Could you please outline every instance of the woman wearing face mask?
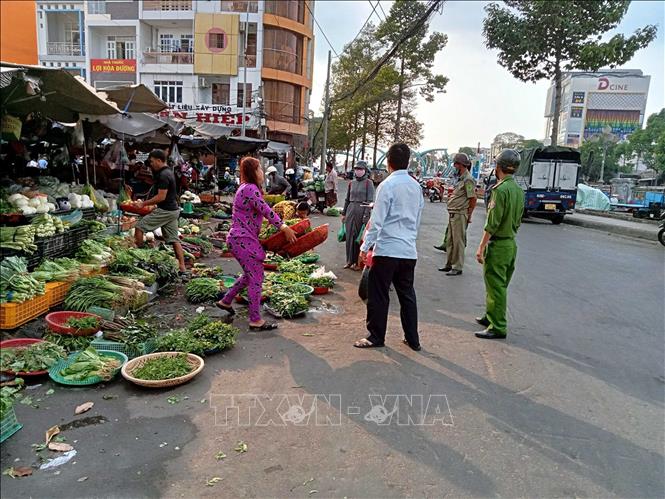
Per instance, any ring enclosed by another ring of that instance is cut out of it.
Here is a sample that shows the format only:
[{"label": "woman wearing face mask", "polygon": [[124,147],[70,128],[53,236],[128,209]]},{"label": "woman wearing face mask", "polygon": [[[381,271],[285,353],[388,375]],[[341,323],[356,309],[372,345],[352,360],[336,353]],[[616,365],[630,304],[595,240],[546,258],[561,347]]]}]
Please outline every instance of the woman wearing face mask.
[{"label": "woman wearing face mask", "polygon": [[362,230],[363,226],[368,220],[371,212],[367,206],[362,206],[373,202],[375,191],[374,185],[369,176],[369,170],[365,161],[358,161],[354,168],[354,178],[349,184],[342,214],[343,216],[342,220],[345,225],[346,231],[346,264],[344,268],[350,268],[353,270],[360,270],[358,263],[358,259],[360,248],[357,240]]}]

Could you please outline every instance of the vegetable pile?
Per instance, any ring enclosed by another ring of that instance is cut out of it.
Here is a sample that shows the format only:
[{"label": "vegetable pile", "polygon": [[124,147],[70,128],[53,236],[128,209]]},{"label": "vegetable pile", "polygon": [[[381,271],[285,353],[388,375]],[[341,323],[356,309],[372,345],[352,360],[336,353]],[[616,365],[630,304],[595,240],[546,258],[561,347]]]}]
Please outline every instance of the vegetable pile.
[{"label": "vegetable pile", "polygon": [[0,263],[0,288],[2,292],[0,295],[0,303],[13,302],[18,304],[31,299],[38,295],[43,295],[45,291],[45,285],[34,278],[28,273],[26,263],[24,259],[16,256],[4,258]]},{"label": "vegetable pile", "polygon": [[148,360],[140,367],[133,371],[132,376],[144,380],[161,380],[172,379],[187,375],[192,371],[192,367],[188,362],[186,353],[183,353],[176,356],[164,356],[155,358]]},{"label": "vegetable pile", "polygon": [[67,321],[65,326],[76,329],[91,329],[99,327],[99,320],[97,317],[89,316],[77,318],[78,317],[70,317]]},{"label": "vegetable pile", "polygon": [[88,347],[93,340],[95,336],[75,336],[71,335],[47,333],[42,338],[44,341],[55,344],[63,348],[68,353],[84,350]]},{"label": "vegetable pile", "polygon": [[82,381],[96,375],[104,380],[110,380],[122,363],[117,359],[101,355],[92,347],[88,347],[77,356],[75,361],[64,369],[60,371],[60,375],[67,381]]},{"label": "vegetable pile", "polygon": [[288,319],[293,318],[307,311],[309,307],[308,302],[304,295],[300,294],[294,294],[287,290],[281,290],[272,293],[270,300],[270,308],[281,316]]},{"label": "vegetable pile", "polygon": [[101,265],[109,264],[113,258],[113,253],[110,248],[99,242],[87,238],[81,245],[77,253],[77,258],[80,262]]},{"label": "vegetable pile", "polygon": [[157,349],[159,351],[174,351],[198,354],[199,355],[229,348],[235,344],[235,340],[239,330],[231,325],[219,321],[215,321],[207,316],[200,314],[188,325],[187,329],[174,330],[159,338]]},{"label": "vegetable pile", "polygon": [[220,293],[220,283],[218,280],[210,278],[195,278],[186,284],[185,294],[186,298],[190,303],[200,303],[217,299]]},{"label": "vegetable pile", "polygon": [[24,226],[12,227],[0,227],[0,248],[10,249],[25,252],[30,254],[38,249],[34,242],[36,230],[32,225],[22,225]]},{"label": "vegetable pile", "polygon": [[0,390],[0,420],[4,420],[5,417],[9,415],[10,410],[12,409],[15,398],[17,393],[21,390],[21,386],[14,387],[10,386],[3,386]]},{"label": "vegetable pile", "polygon": [[66,356],[65,350],[60,346],[45,341],[24,346],[4,348],[0,351],[0,371],[23,372],[30,372],[47,370],[59,360]]},{"label": "vegetable pile", "polygon": [[[279,232],[278,228],[264,220],[258,237],[262,240],[266,239]],[[296,218],[294,219],[288,219],[284,221],[284,224],[288,226],[292,226],[302,221],[301,219]]]},{"label": "vegetable pile", "polygon": [[117,251],[116,250],[114,262],[110,266],[111,272],[131,272],[134,270],[141,269],[155,275],[158,283],[162,284],[173,281],[177,278],[179,268],[177,260],[172,256],[165,252],[154,249],[139,249],[131,248]]},{"label": "vegetable pile", "polygon": [[35,270],[31,275],[37,280],[45,282],[52,282],[57,281],[61,282],[66,281],[72,281],[78,278],[79,274],[79,268],[80,264],[74,260],[70,260],[75,263],[73,265],[66,263],[71,259],[57,259],[55,260],[44,260]]},{"label": "vegetable pile", "polygon": [[157,328],[143,320],[137,320],[131,317],[126,318],[117,318],[112,322],[104,321],[101,326],[104,331],[104,338],[108,340],[118,342],[124,344],[128,351],[132,354],[144,354],[146,343],[157,338]]},{"label": "vegetable pile", "polygon": [[183,237],[183,241],[190,243],[200,248],[203,255],[208,255],[212,251],[213,247],[212,243],[200,237],[193,237]]},{"label": "vegetable pile", "polygon": [[124,302],[121,294],[122,288],[101,277],[81,278],[73,284],[68,293],[65,299],[64,304],[65,309],[75,311],[87,311],[89,307],[96,306],[100,307],[111,308]]},{"label": "vegetable pile", "polygon": [[62,233],[65,229],[64,224],[60,218],[51,216],[46,213],[44,213],[33,218],[31,224],[35,229],[35,236],[41,238],[54,236],[57,233]]}]

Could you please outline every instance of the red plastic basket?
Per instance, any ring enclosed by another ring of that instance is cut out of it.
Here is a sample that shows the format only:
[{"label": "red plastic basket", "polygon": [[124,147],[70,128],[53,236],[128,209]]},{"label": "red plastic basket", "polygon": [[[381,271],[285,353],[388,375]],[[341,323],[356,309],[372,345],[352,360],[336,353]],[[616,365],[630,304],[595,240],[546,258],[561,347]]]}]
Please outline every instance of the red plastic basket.
[{"label": "red plastic basket", "polygon": [[[0,342],[0,349],[5,349],[14,348],[31,345],[37,343],[41,343],[45,341],[40,339],[39,339],[22,338],[18,339],[11,339]],[[49,370],[43,370],[28,372],[24,372],[22,371],[15,373],[12,371],[8,370],[3,372],[14,375],[22,377],[27,376],[38,376],[47,374]]]},{"label": "red plastic basket", "polygon": [[71,318],[96,317],[101,323],[101,317],[97,315],[83,312],[67,311],[49,313],[45,318],[47,324],[50,330],[55,333],[78,336],[89,336],[95,334],[99,329],[98,327],[94,328],[80,329],[73,328],[66,325],[67,321]]},{"label": "red plastic basket", "polygon": [[[262,246],[268,251],[278,252],[287,244],[286,235],[281,231],[266,239],[261,241]],[[309,219],[305,219],[290,227],[295,232],[297,236],[301,236],[307,232],[311,227],[311,223]]]},{"label": "red plastic basket", "polygon": [[330,292],[330,288],[324,287],[314,287],[313,295],[324,295],[329,293]]},{"label": "red plastic basket", "polygon": [[304,253],[323,243],[327,239],[329,231],[329,225],[325,224],[298,238],[295,242],[284,247],[282,251],[286,253],[291,257],[295,257]]},{"label": "red plastic basket", "polygon": [[119,205],[119,206],[122,211],[136,214],[144,216],[152,212],[153,208],[152,206],[144,207],[140,207],[129,204],[123,203]]},{"label": "red plastic basket", "polygon": [[277,264],[269,263],[265,263],[264,261],[263,266],[264,270],[272,271],[276,271],[278,269],[278,265]]}]

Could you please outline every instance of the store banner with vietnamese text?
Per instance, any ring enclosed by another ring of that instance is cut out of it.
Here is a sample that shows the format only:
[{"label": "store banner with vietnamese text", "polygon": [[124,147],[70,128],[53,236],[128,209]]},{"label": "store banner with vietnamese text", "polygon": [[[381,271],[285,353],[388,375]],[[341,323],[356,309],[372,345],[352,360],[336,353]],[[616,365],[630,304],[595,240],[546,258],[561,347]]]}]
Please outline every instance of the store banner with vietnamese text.
[{"label": "store banner with vietnamese text", "polygon": [[136,59],[91,59],[91,72],[98,72],[121,73],[136,73]]}]

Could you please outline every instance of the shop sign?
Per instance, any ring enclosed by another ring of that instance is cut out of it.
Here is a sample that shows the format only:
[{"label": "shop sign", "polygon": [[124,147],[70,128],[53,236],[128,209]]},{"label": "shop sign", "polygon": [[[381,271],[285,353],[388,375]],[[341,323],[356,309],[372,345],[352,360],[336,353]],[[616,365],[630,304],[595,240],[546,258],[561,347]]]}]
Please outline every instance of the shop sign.
[{"label": "shop sign", "polygon": [[136,73],[136,59],[91,59],[91,71],[94,72],[127,73]]},{"label": "shop sign", "polygon": [[[199,123],[209,123],[223,125],[229,127],[242,127],[242,108],[235,106],[231,106],[211,104],[171,104],[171,108],[160,113],[161,117],[170,117],[196,121]],[[245,116],[245,121],[246,127],[253,128],[258,128],[258,120],[253,109],[246,107]]]},{"label": "shop sign", "polygon": [[21,135],[22,123],[20,119],[16,117],[9,115],[3,115],[0,125],[1,133],[2,137],[8,140],[19,140]]}]

